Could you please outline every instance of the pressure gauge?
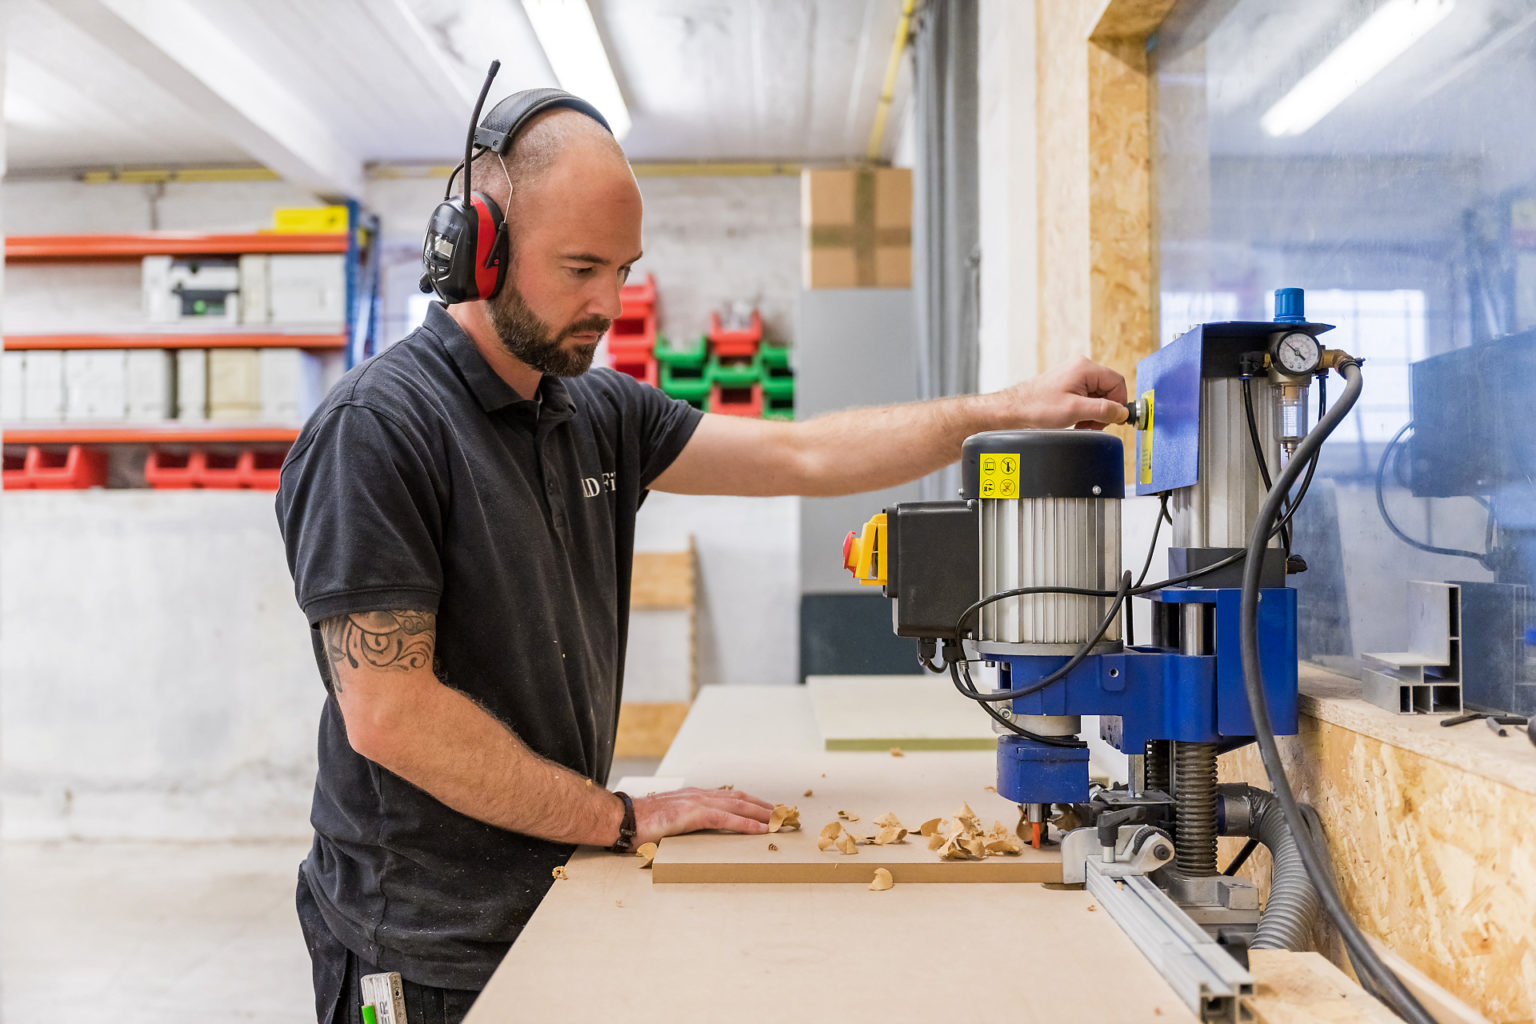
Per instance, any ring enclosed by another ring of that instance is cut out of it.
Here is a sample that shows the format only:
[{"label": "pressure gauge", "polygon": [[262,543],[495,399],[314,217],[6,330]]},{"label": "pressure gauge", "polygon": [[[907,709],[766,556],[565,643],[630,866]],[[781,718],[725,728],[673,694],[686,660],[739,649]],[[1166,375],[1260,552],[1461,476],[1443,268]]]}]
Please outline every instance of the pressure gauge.
[{"label": "pressure gauge", "polygon": [[1317,340],[1310,335],[1301,332],[1293,331],[1283,335],[1272,345],[1272,355],[1275,363],[1282,372],[1296,376],[1308,375],[1316,372],[1321,362],[1322,350]]}]

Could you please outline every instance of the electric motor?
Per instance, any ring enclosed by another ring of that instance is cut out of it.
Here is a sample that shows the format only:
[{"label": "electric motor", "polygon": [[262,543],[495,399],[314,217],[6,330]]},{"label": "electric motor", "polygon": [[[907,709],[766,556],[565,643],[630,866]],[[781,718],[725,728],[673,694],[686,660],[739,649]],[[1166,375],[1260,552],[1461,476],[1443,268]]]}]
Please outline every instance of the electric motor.
[{"label": "electric motor", "polygon": [[[1114,592],[1119,585],[1121,560],[1120,506],[1124,496],[1123,446],[1117,437],[1099,432],[1071,430],[992,431],[968,437],[962,448],[963,496],[979,504],[979,585],[981,597],[1024,587],[1065,587]],[[1114,598],[1047,593],[1000,599],[982,608],[974,625],[979,653],[1069,654],[1092,639]],[[1095,653],[1119,648],[1120,630],[1118,616],[1104,635]]]}]

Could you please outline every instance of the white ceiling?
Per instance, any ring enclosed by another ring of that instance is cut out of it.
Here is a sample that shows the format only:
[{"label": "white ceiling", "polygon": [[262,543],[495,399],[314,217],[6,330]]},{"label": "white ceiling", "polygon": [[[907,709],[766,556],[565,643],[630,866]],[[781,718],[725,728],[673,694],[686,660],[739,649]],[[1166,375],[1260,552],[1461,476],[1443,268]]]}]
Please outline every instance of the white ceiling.
[{"label": "white ceiling", "polygon": [[[116,167],[172,167],[263,164],[316,191],[350,191],[370,163],[445,163],[461,150],[473,98],[493,56],[503,63],[488,104],[517,89],[557,84],[518,0],[9,0],[5,53],[6,159],[12,173]],[[624,146],[635,161],[839,161],[863,157],[900,12],[901,0],[589,0],[634,122]],[[904,69],[886,136],[886,153],[893,149],[909,95]]]}]

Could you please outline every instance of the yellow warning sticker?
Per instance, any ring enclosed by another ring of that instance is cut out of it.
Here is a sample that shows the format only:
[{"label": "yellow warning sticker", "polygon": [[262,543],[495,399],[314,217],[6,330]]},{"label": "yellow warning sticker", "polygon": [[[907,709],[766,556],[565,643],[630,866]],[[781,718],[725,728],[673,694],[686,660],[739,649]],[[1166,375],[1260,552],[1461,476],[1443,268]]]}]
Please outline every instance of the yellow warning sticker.
[{"label": "yellow warning sticker", "polygon": [[1137,434],[1139,442],[1139,483],[1149,486],[1152,482],[1154,390],[1148,390],[1141,396],[1144,410],[1144,417],[1138,428]]},{"label": "yellow warning sticker", "polygon": [[983,453],[980,458],[979,497],[983,499],[1013,499],[1019,497],[1020,483],[1020,455],[1007,453]]}]

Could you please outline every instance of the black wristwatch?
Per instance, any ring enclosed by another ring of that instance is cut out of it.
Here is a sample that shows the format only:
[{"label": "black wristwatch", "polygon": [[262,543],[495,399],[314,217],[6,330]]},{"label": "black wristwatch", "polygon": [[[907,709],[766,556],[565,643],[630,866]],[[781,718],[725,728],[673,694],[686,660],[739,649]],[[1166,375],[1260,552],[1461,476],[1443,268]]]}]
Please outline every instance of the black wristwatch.
[{"label": "black wristwatch", "polygon": [[623,802],[623,815],[617,840],[609,849],[616,853],[628,853],[632,852],[634,840],[637,832],[635,814],[633,802],[629,795],[621,791],[613,793]]}]

